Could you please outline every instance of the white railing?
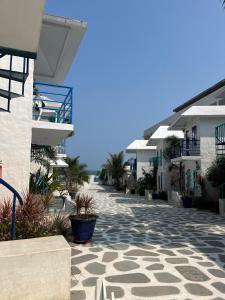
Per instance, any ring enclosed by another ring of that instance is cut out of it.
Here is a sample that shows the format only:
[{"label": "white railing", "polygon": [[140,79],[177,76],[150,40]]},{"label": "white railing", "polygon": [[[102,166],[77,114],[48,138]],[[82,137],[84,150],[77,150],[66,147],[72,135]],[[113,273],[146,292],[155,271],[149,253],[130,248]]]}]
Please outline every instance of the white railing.
[{"label": "white railing", "polygon": [[115,299],[114,294],[115,293],[111,293],[110,298],[107,298],[106,289],[105,281],[104,278],[99,278],[97,281],[95,293],[95,300],[113,300]]}]

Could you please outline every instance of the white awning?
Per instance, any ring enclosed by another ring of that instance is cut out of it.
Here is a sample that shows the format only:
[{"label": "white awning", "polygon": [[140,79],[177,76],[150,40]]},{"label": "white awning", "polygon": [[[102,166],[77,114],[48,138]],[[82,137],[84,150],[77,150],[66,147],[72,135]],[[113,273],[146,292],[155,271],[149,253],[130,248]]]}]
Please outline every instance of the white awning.
[{"label": "white awning", "polygon": [[85,22],[68,19],[60,17],[45,15],[43,18],[43,23],[42,27],[39,47],[37,60],[35,61],[34,76],[35,81],[42,81],[50,83],[61,84],[63,83],[67,74],[69,70],[80,45],[82,39],[87,28],[87,23]]}]

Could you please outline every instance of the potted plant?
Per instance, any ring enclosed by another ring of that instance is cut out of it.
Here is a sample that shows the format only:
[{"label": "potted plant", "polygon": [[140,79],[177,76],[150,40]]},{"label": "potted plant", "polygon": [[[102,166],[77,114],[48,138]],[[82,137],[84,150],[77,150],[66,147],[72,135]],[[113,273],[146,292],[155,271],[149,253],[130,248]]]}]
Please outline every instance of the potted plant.
[{"label": "potted plant", "polygon": [[155,187],[154,189],[153,187],[152,194],[152,199],[154,200],[158,199],[158,194]]},{"label": "potted plant", "polygon": [[142,177],[138,179],[137,184],[137,191],[140,196],[144,196],[145,194],[145,190],[146,188],[145,179]]},{"label": "potted plant", "polygon": [[183,208],[192,208],[192,206],[193,192],[191,191],[187,191],[189,192],[186,192],[182,195],[181,200],[182,200]]},{"label": "potted plant", "polygon": [[69,217],[71,224],[74,241],[79,243],[83,243],[87,242],[91,240],[93,235],[96,222],[96,221],[98,217],[97,215],[93,213],[93,204],[94,198],[91,196],[87,194],[83,194],[79,193],[80,194],[77,194],[74,201],[75,203],[75,214],[69,216]]}]

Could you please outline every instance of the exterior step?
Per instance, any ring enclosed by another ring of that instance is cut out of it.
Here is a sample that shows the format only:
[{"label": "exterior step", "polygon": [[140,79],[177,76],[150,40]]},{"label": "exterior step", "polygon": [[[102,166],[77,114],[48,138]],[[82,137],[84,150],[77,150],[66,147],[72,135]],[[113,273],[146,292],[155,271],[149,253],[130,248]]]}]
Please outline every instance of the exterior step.
[{"label": "exterior step", "polygon": [[0,97],[2,97],[8,99],[17,98],[22,96],[22,95],[12,92],[10,92],[6,90],[0,89]]},{"label": "exterior step", "polygon": [[26,80],[28,76],[29,75],[21,72],[15,71],[10,71],[12,72],[8,71],[10,70],[0,69],[0,77],[8,79],[12,78],[11,79],[11,80],[20,82],[24,83]]}]

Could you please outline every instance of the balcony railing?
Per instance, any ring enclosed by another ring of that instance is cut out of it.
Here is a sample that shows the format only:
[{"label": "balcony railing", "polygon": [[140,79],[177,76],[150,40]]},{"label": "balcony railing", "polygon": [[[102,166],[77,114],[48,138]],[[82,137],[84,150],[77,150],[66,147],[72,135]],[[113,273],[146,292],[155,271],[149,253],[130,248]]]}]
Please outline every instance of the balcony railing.
[{"label": "balcony railing", "polygon": [[33,120],[49,122],[58,123],[68,124],[72,124],[73,120],[72,112],[73,106],[73,88],[69,87],[58,85],[36,82],[34,83],[33,102]]},{"label": "balcony railing", "polygon": [[63,154],[63,156],[66,152],[65,141],[64,139],[60,144],[55,147],[56,153],[59,154]]},{"label": "balcony railing", "polygon": [[182,140],[180,145],[174,146],[171,153],[171,157],[172,159],[184,156],[200,156],[200,140]]},{"label": "balcony railing", "polygon": [[225,123],[220,125],[215,128],[215,137],[216,151],[217,155],[221,155],[225,154]]}]

